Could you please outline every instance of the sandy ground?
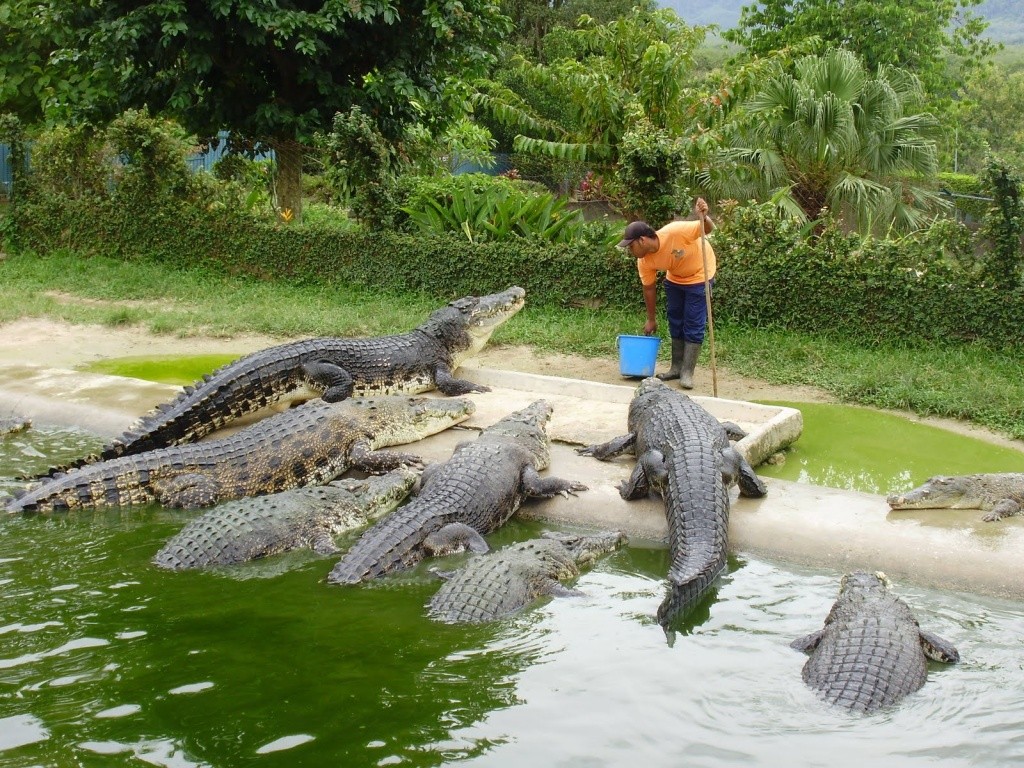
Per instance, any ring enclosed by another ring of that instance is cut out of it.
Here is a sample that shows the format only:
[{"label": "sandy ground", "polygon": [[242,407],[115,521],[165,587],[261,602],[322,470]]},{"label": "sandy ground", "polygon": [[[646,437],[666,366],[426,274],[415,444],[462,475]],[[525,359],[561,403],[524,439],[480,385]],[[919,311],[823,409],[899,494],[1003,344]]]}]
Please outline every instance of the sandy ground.
[{"label": "sandy ground", "polygon": [[[156,335],[137,327],[111,327],[91,325],[74,325],[43,319],[23,319],[0,327],[0,363],[28,363],[57,368],[73,368],[97,360],[130,356],[188,355],[218,354],[241,355],[282,342],[288,339],[257,335],[225,337]],[[568,355],[540,353],[528,346],[488,346],[477,358],[478,365],[485,367],[616,384],[628,384],[638,381],[620,375],[617,358],[599,359]],[[808,402],[836,402],[826,391],[811,387],[778,385],[739,375],[718,365],[715,375],[718,397],[736,400]],[[910,418],[1024,451],[1024,441],[1013,440],[982,428],[954,420],[916,417],[912,414],[903,413]],[[700,366],[696,373],[693,394],[709,396],[714,394],[712,374],[707,366]]]}]

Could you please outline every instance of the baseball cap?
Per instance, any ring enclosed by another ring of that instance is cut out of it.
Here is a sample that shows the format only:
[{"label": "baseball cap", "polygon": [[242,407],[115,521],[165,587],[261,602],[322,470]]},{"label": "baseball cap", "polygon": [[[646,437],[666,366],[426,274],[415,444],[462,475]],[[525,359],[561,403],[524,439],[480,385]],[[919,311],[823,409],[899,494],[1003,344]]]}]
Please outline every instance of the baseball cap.
[{"label": "baseball cap", "polygon": [[627,225],[623,238],[617,245],[618,248],[626,248],[634,241],[642,237],[652,237],[656,235],[655,231],[648,223],[641,221],[633,221]]}]

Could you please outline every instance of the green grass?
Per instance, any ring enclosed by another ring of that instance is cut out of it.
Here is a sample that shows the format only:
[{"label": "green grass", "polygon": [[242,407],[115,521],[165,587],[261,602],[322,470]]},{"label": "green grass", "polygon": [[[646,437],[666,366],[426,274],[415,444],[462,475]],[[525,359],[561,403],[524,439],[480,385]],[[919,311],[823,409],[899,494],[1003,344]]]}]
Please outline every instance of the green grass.
[{"label": "green grass", "polygon": [[[375,335],[402,332],[418,324],[439,304],[436,298],[417,295],[394,296],[357,287],[300,286],[235,277],[144,262],[81,257],[63,252],[46,258],[13,254],[0,262],[0,324],[27,316],[112,326],[138,325],[156,333],[183,336],[206,334],[225,336],[249,332],[285,337],[324,335]],[[809,385],[825,389],[842,401],[966,420],[1024,440],[1024,369],[1018,353],[997,351],[978,345],[936,345],[920,348],[858,347],[835,338],[718,324],[715,330],[717,363],[733,372],[778,384]],[[643,320],[642,300],[638,285],[635,310],[542,309],[529,307],[497,331],[492,344],[530,344],[540,350],[593,357],[616,357],[615,336],[639,333]],[[703,364],[708,364],[708,346],[706,342]]]}]

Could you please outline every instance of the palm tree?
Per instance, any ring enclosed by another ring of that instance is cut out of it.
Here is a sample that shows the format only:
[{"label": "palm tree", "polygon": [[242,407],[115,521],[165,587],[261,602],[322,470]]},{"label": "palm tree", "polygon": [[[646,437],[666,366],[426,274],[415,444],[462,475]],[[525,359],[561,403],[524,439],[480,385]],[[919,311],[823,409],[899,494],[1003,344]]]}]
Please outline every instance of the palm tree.
[{"label": "palm tree", "polygon": [[727,133],[729,143],[702,181],[720,197],[769,199],[801,222],[817,222],[828,208],[862,232],[909,231],[923,226],[929,213],[946,206],[938,196],[919,184],[933,177],[937,170],[937,144],[927,136],[938,124],[931,114],[913,111],[924,97],[919,81],[905,71],[883,67],[873,77],[854,53],[836,48],[825,55],[804,56],[796,61],[792,73],[778,67],[746,102]]}]

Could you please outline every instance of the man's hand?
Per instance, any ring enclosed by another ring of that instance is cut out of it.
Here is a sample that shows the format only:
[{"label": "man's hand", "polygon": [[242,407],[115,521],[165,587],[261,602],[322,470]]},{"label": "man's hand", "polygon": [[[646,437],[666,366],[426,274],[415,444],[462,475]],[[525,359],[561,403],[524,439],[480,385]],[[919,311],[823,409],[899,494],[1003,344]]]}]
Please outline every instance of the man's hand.
[{"label": "man's hand", "polygon": [[706,201],[702,198],[698,197],[695,202],[694,206],[694,210],[698,217],[702,218],[707,215],[709,209]]},{"label": "man's hand", "polygon": [[649,336],[654,335],[657,331],[657,325],[656,321],[648,320],[645,324],[643,332],[645,336]]}]

